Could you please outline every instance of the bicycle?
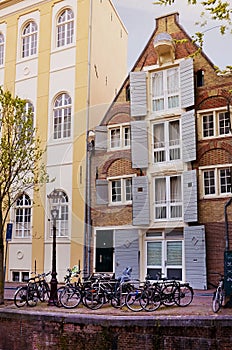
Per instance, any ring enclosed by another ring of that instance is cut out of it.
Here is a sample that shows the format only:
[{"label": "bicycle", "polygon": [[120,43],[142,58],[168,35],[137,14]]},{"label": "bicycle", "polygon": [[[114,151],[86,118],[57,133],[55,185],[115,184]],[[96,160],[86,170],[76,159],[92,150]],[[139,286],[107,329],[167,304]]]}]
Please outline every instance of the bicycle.
[{"label": "bicycle", "polygon": [[[96,275],[92,274],[92,275],[88,277],[82,282],[79,276],[81,272],[78,268],[78,270],[75,268],[71,268],[73,269],[68,269],[67,272],[68,272],[64,278],[65,280],[65,285],[60,287],[57,292],[58,294],[58,299],[57,306],[62,306],[65,308],[69,309],[77,307],[81,302],[86,306],[85,303],[85,297],[86,291],[88,291],[92,284],[93,283],[99,278],[99,275]],[[77,278],[78,277],[77,281],[72,281],[73,278]]]},{"label": "bicycle", "polygon": [[85,290],[85,294],[83,298],[83,304],[87,307],[93,310],[99,309],[104,304],[109,303],[115,308],[122,308],[125,304],[125,298],[128,293],[134,288],[130,283],[132,268],[128,266],[124,270],[121,276],[116,279],[106,274],[100,274],[96,281],[93,283],[89,289]]},{"label": "bicycle", "polygon": [[27,305],[32,307],[37,305],[38,300],[39,301],[44,302],[44,301],[48,301],[50,294],[50,289],[48,284],[46,280],[46,277],[52,272],[47,272],[49,273],[44,273],[35,275],[35,276],[30,278],[26,286],[22,286],[17,289],[14,295],[14,303],[18,308],[22,307],[27,304]]},{"label": "bicycle", "polygon": [[213,295],[212,304],[212,309],[214,313],[216,313],[221,309],[223,305],[225,292],[224,291],[224,275],[220,273],[213,273],[219,275],[220,277],[218,284],[216,288],[216,290]]},{"label": "bicycle", "polygon": [[158,309],[162,305],[167,306],[171,306],[175,304],[181,307],[186,307],[192,302],[194,293],[193,288],[187,283],[182,283],[174,279],[173,280],[169,280],[165,278],[160,279],[152,284],[149,280],[149,276],[147,276],[146,281],[144,285],[144,290],[141,295],[140,299],[140,303],[143,309],[147,311],[154,311]]}]

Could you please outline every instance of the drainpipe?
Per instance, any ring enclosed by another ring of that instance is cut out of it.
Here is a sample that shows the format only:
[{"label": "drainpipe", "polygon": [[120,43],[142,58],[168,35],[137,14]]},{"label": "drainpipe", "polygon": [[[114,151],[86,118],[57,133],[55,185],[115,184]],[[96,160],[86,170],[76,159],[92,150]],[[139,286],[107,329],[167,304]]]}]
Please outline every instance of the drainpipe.
[{"label": "drainpipe", "polygon": [[225,203],[224,208],[225,224],[225,251],[229,251],[229,239],[228,224],[227,207],[231,204],[232,200],[232,197]]},{"label": "drainpipe", "polygon": [[91,60],[92,38],[92,20],[93,4],[93,0],[89,0],[89,17],[88,40],[88,65],[87,86],[87,90],[86,113],[86,148],[85,152],[86,158],[86,169],[85,192],[85,214],[84,237],[83,268],[83,278],[90,274],[90,248],[89,243],[91,234],[90,199],[90,169],[89,138],[89,129],[90,107],[90,95],[91,73]]}]

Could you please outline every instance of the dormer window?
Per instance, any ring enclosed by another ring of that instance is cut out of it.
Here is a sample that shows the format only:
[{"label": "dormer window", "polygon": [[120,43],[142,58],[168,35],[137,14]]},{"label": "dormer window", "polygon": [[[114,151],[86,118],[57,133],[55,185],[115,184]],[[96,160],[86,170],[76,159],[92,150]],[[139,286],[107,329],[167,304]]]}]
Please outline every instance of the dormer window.
[{"label": "dormer window", "polygon": [[175,59],[175,46],[171,36],[168,33],[164,32],[165,33],[160,33],[155,37],[154,44],[154,48],[158,56],[158,61],[159,65],[162,65],[164,63],[168,62],[172,62],[173,63]]}]

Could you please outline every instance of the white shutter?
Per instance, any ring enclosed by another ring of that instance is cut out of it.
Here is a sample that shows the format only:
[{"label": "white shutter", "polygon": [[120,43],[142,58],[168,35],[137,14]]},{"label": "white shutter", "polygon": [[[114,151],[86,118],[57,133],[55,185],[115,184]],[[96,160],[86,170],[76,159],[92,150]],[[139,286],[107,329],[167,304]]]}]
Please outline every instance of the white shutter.
[{"label": "white shutter", "polygon": [[146,121],[132,121],[131,124],[131,147],[132,167],[135,168],[147,168],[148,166],[148,144],[147,129],[147,125]]},{"label": "white shutter", "polygon": [[191,110],[191,111],[181,114],[182,138],[182,158],[184,162],[188,162],[196,160],[196,138],[195,117],[195,110]]},{"label": "white shutter", "polygon": [[132,180],[132,193],[133,215],[133,225],[149,225],[150,219],[149,197],[149,190],[148,177],[146,176],[142,176],[138,177],[133,177]]},{"label": "white shutter", "polygon": [[124,269],[128,266],[132,267],[132,279],[139,279],[139,246],[138,229],[132,229],[120,230],[116,229],[115,232],[115,274],[118,278],[122,273]]},{"label": "white shutter", "polygon": [[96,183],[96,204],[101,205],[108,204],[108,181],[106,180],[98,180],[97,178]]},{"label": "white shutter", "polygon": [[140,72],[131,72],[130,75],[130,87],[131,111],[131,115],[132,117],[145,116],[147,113],[147,99],[146,78],[146,73],[142,71]]},{"label": "white shutter", "polygon": [[184,230],[185,254],[185,261],[186,281],[190,283],[191,286],[195,289],[207,289],[206,262],[206,257],[205,234],[205,229],[204,225],[200,225],[202,226],[197,226],[185,227]]},{"label": "white shutter", "polygon": [[180,77],[181,97],[181,106],[182,108],[186,108],[194,105],[195,101],[194,90],[194,75],[193,64],[193,60],[192,58],[188,58],[180,62]]},{"label": "white shutter", "polygon": [[107,150],[107,127],[105,126],[97,126],[95,129],[95,150]]},{"label": "white shutter", "polygon": [[184,221],[187,222],[197,222],[198,220],[198,211],[197,190],[197,177],[196,170],[192,170],[190,171],[185,171],[183,174],[183,197],[184,217]]}]

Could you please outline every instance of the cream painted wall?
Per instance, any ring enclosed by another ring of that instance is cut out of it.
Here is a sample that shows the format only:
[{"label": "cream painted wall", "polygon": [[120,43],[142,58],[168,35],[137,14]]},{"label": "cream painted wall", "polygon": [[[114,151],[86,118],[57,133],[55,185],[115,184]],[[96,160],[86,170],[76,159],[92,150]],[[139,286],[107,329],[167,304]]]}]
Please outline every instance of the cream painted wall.
[{"label": "cream painted wall", "polygon": [[[122,23],[114,6],[111,1],[93,1],[93,15],[91,49],[91,79],[90,104],[92,107],[90,111],[90,129],[94,128],[101,120],[119,89],[123,81],[127,75],[127,56],[128,34],[126,29]],[[100,21],[100,20],[103,16],[104,20]],[[116,46],[121,49],[116,50]]]},{"label": "cream painted wall", "polygon": [[[47,196],[55,187],[65,191],[69,199],[69,237],[58,239],[57,245],[58,255],[57,262],[58,276],[62,282],[67,268],[80,262],[83,269],[84,223],[85,200],[86,138],[86,128],[97,124],[103,117],[117,90],[126,76],[127,66],[126,48],[127,44],[127,34],[111,2],[107,0],[100,1],[92,0],[45,0],[33,1],[29,0],[17,1],[11,0],[0,4],[0,17],[5,19],[0,25],[6,32],[6,63],[4,69],[0,69],[0,83],[4,81],[4,86],[21,97],[29,100],[33,103],[35,110],[36,125],[44,146],[48,146],[44,158],[48,172],[55,181],[41,188],[39,192],[34,194],[35,205],[33,209],[33,223],[32,242],[19,247],[28,251],[18,265],[17,255],[17,243],[10,243],[9,252],[8,279],[12,279],[10,272],[18,266],[21,270],[29,271],[33,269],[36,259],[38,272],[51,270],[51,251],[52,247],[48,220],[49,216]],[[54,98],[61,92],[66,92],[72,97],[72,134],[69,140],[52,140],[52,109]],[[75,23],[74,43],[69,46],[56,48],[55,44],[56,34],[55,25],[58,14],[67,6],[73,8]],[[31,19],[37,22],[39,30],[39,49],[37,54],[29,58],[21,59],[20,31],[25,22]],[[89,33],[90,6],[92,2],[92,9],[91,38]],[[97,79],[95,65],[100,72]],[[88,122],[87,118],[95,122]]]}]

